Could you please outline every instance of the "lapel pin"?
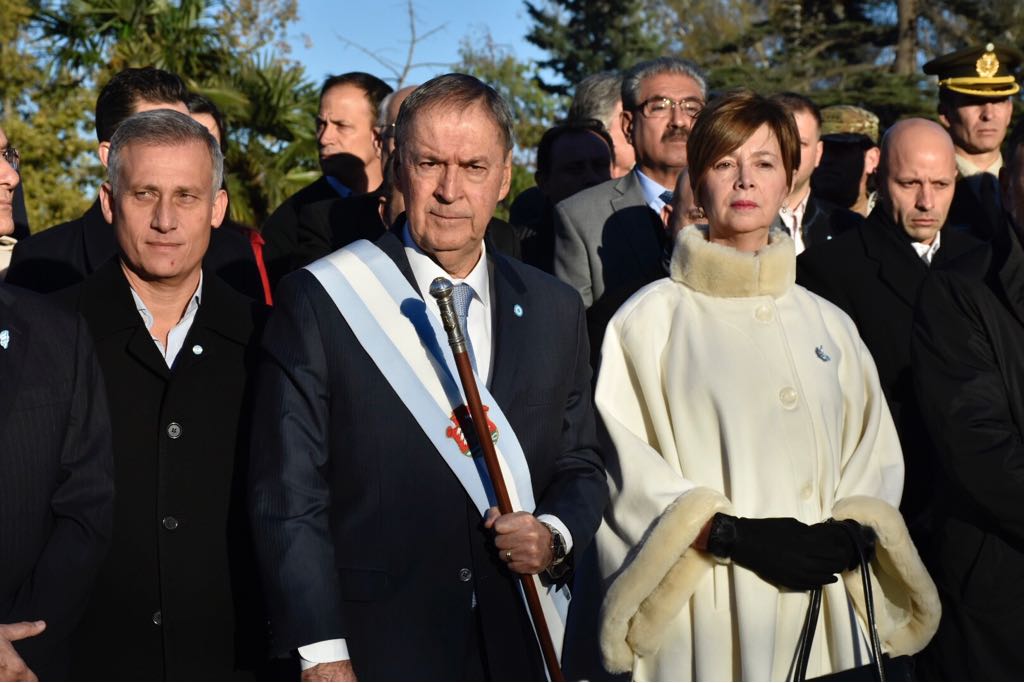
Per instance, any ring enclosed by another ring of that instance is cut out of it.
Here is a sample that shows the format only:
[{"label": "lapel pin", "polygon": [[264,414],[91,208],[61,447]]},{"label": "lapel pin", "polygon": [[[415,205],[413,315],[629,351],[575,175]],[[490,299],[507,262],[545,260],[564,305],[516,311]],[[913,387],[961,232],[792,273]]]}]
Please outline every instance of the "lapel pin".
[{"label": "lapel pin", "polygon": [[201,345],[197,344],[192,347],[192,351],[194,355],[198,355],[197,356],[202,354],[204,349]]},{"label": "lapel pin", "polygon": [[824,362],[828,362],[832,359],[824,350],[823,346],[819,346],[815,348],[815,352],[818,358]]},{"label": "lapel pin", "polygon": [[516,317],[523,317],[524,311],[521,305],[515,304],[513,308],[513,312]]},{"label": "lapel pin", "polygon": [[10,339],[10,335],[9,330],[5,329],[0,332],[0,347],[6,350],[8,347]]}]

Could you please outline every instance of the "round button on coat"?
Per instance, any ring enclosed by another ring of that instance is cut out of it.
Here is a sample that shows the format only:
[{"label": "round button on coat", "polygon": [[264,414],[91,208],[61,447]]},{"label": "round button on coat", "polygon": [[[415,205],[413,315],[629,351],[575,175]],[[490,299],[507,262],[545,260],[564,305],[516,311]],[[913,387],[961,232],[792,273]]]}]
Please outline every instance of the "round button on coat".
[{"label": "round button on coat", "polygon": [[472,578],[472,573],[470,569],[466,568],[461,568],[458,573],[458,577],[461,582],[469,582]]},{"label": "round button on coat", "polygon": [[162,615],[159,610],[154,612],[151,619],[153,624],[159,626],[162,624]]},{"label": "round button on coat", "polygon": [[797,405],[798,397],[797,391],[792,387],[785,387],[779,391],[779,399],[781,403],[785,408],[789,409],[793,408]]},{"label": "round button on coat", "polygon": [[171,422],[167,428],[167,433],[170,438],[175,439],[179,438],[182,432],[182,429],[179,423]]},{"label": "round button on coat", "polygon": [[773,311],[771,306],[767,304],[761,304],[755,309],[754,316],[756,320],[763,323],[767,323],[772,321],[774,316]]},{"label": "round button on coat", "polygon": [[171,516],[167,516],[162,519],[162,524],[164,528],[170,531],[173,531],[177,529],[179,525],[179,521],[175,517]]}]

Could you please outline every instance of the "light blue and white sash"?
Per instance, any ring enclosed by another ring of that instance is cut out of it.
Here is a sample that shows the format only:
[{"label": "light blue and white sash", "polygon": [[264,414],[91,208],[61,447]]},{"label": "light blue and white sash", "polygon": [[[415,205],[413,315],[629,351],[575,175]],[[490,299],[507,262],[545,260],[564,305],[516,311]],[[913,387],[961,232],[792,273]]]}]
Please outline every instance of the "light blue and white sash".
[{"label": "light blue and white sash", "polygon": [[[391,259],[370,241],[360,240],[305,267],[318,279],[349,325],[358,340],[472,499],[482,516],[496,504],[483,458],[465,454],[453,412],[466,404],[452,353],[434,303],[426,304]],[[535,504],[529,468],[520,443],[498,404],[483,382],[476,378],[481,400],[488,409],[487,416],[496,428],[495,449],[514,509],[534,512]],[[560,657],[568,602],[567,592],[545,587],[534,577],[552,639]]]}]

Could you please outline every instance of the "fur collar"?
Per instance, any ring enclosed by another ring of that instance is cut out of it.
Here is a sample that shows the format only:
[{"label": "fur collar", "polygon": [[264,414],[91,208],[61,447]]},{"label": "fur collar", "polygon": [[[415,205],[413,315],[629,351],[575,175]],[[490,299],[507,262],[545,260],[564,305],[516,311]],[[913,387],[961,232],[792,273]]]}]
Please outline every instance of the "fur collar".
[{"label": "fur collar", "polygon": [[709,241],[706,226],[690,225],[683,228],[677,235],[670,268],[670,278],[694,290],[713,297],[732,298],[762,296],[782,297],[795,282],[796,258],[792,240],[784,231],[774,230],[770,233],[768,246],[754,253],[747,253]]}]

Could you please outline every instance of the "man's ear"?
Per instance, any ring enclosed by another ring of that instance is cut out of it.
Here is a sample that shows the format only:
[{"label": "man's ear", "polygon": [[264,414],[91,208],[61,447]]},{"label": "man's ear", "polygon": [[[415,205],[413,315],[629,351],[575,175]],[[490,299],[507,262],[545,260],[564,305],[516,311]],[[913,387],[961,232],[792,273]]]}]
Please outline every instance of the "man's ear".
[{"label": "man's ear", "polygon": [[211,227],[215,229],[221,226],[225,218],[228,205],[228,195],[225,189],[219,189],[215,195],[213,205],[213,209],[211,219]]},{"label": "man's ear", "polygon": [[633,145],[633,112],[625,110],[623,110],[620,115],[620,120],[622,131],[629,143]]},{"label": "man's ear", "polygon": [[824,144],[823,146],[823,141],[819,139],[816,144],[815,151],[815,155],[814,168],[817,168],[820,164],[823,154]]},{"label": "man's ear", "polygon": [[382,135],[383,128],[380,126],[373,126],[372,129],[373,146],[375,150],[376,156],[378,159],[382,159],[383,136]]},{"label": "man's ear", "polygon": [[937,107],[938,120],[946,129],[950,128],[950,121],[948,115],[948,105],[940,100]]},{"label": "man's ear", "polygon": [[110,146],[110,141],[104,141],[99,143],[98,148],[98,155],[102,165],[105,169],[108,165],[108,161]]},{"label": "man's ear", "polygon": [[513,164],[512,163],[512,151],[510,150],[506,155],[503,165],[502,172],[503,175],[501,188],[499,193],[498,202],[502,201],[508,194],[510,190]]},{"label": "man's ear", "polygon": [[109,224],[113,225],[114,221],[114,202],[111,185],[106,181],[100,186],[99,195],[102,213],[105,219]]},{"label": "man's ear", "polygon": [[875,146],[865,152],[865,165],[864,169],[865,173],[869,174],[877,171],[880,161],[880,148]]}]

